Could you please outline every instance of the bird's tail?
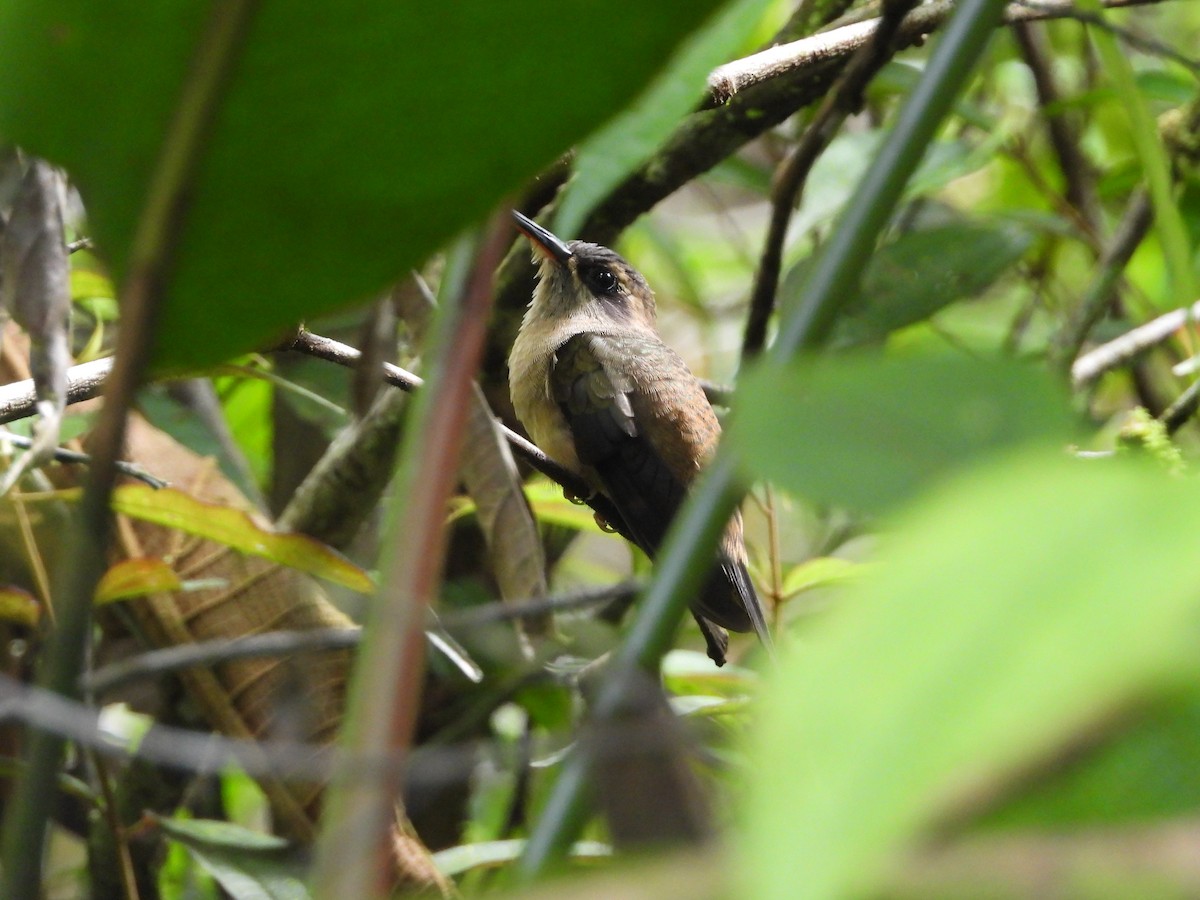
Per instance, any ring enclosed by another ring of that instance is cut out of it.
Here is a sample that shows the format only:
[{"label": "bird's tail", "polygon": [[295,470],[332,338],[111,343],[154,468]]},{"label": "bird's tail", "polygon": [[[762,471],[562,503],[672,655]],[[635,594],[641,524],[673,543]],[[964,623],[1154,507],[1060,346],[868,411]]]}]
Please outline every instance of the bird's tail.
[{"label": "bird's tail", "polygon": [[722,565],[742,604],[753,630],[766,650],[769,656],[774,657],[773,640],[766,619],[765,609],[753,586],[747,568],[742,561],[731,561]]}]

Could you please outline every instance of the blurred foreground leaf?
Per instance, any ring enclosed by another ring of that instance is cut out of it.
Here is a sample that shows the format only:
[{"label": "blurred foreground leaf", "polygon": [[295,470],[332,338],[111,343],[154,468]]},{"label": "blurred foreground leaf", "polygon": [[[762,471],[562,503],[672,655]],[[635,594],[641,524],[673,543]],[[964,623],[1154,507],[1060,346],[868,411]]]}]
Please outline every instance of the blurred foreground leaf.
[{"label": "blurred foreground leaf", "polygon": [[849,587],[845,601],[807,633],[805,643],[786,659],[764,702],[742,853],[748,897],[856,897],[870,887],[888,857],[915,839],[917,830],[955,794],[1047,750],[1101,713],[1157,683],[1194,673],[1200,574],[1194,566],[1195,537],[1200,528],[1200,486],[1115,460],[1098,464],[1027,452],[1001,463],[982,467],[929,494],[894,523],[876,566]]},{"label": "blurred foreground leaf", "polygon": [[[612,0],[601,10],[584,0],[515,0],[505,3],[401,3],[365,0],[348,7],[304,0],[263,0],[243,42],[198,171],[161,316],[155,359],[174,370],[217,362],[256,345],[305,317],[365,298],[423,259],[620,108],[642,88],[679,42],[718,6],[714,0],[677,5]],[[222,14],[221,6],[189,0],[91,2],[85,0],[0,5],[0,137],[66,167],[84,195],[94,236],[121,283],[128,270],[133,234],[161,148],[209,16]]]},{"label": "blurred foreground leaf", "polygon": [[762,368],[748,372],[738,386],[729,436],[755,474],[810,499],[871,511],[879,510],[917,491],[926,482],[946,475],[983,454],[1034,441],[1067,441],[1070,418],[1064,395],[1044,372],[1019,364],[958,357],[887,358],[844,355],[780,372]]},{"label": "blurred foreground leaf", "polygon": [[735,0],[684,43],[668,65],[643,94],[609,123],[580,146],[571,179],[554,224],[555,232],[573,237],[591,208],[658,149],[677,126],[680,119],[695,107],[704,95],[707,75],[714,67],[728,60],[758,27],[763,11],[771,5],[767,0]]},{"label": "blurred foreground leaf", "polygon": [[847,346],[882,340],[893,331],[925,320],[952,303],[979,295],[1017,262],[1032,244],[1033,233],[1015,223],[966,221],[905,233],[879,249],[868,265],[858,298],[851,302],[833,330],[832,343],[836,346]]}]

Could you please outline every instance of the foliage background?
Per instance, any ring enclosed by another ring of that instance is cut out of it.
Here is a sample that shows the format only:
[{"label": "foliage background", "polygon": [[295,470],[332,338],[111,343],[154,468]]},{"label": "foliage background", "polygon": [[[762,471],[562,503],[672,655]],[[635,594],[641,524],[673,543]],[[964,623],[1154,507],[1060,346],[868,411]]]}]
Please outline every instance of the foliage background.
[{"label": "foliage background", "polygon": [[[345,552],[386,584],[373,610],[353,594],[332,597],[368,628],[342,747],[367,751],[372,710],[395,710],[411,766],[468,749],[467,779],[408,786],[408,815],[439,868],[466,893],[510,889],[539,875],[524,838],[574,839],[555,805],[585,738],[586,665],[632,633],[589,614],[564,614],[525,660],[511,628],[450,628],[484,676],[474,685],[437,652],[403,653],[404,545],[437,547],[444,503],[419,508],[408,486],[455,477],[453,459],[422,442],[467,402],[454,377],[475,372],[469,343],[482,341],[480,379],[496,412],[507,413],[503,361],[531,286],[526,250],[484,215],[515,204],[570,234],[616,244],[657,289],[661,332],[703,378],[732,384],[727,444],[742,476],[755,582],[774,607],[779,666],[746,638],[734,639],[735,665],[714,671],[689,625],[661,667],[668,723],[655,718],[651,750],[590,771],[604,815],[586,817],[575,856],[592,859],[651,842],[651,858],[608,862],[598,889],[688,896],[1189,895],[1200,883],[1196,862],[1172,849],[1197,837],[1197,576],[1192,317],[1096,373],[1079,368],[1096,347],[1119,347],[1133,327],[1196,301],[1198,8],[1169,0],[1118,12],[1061,4],[1062,21],[999,28],[944,119],[873,251],[855,261],[862,284],[836,299],[837,317],[821,346],[797,363],[741,364],[747,308],[773,211],[792,202],[778,186],[840,64],[814,65],[697,109],[706,73],[787,31],[799,38],[839,5],[741,0],[680,8],[642,4],[527,3],[425,10],[366,3],[353,15],[303,3],[209,5],[183,0],[159,5],[62,3],[0,6],[0,30],[16,38],[0,54],[0,136],[66,169],[87,211],[69,224],[97,244],[69,261],[77,359],[111,350],[119,295],[129,334],[130,297],[148,277],[160,313],[143,342],[155,377],[186,372],[221,414],[206,422],[178,382],[145,385],[137,408],[188,449],[213,454],[247,499],[276,515],[376,384],[270,344],[297,321],[370,350],[382,317],[385,349],[430,381],[396,432],[405,449],[391,494],[359,502],[368,527]],[[69,769],[91,828],[57,818],[42,874],[50,894],[183,897],[332,895],[330,864],[371,872],[376,844],[324,832],[315,870],[282,839],[259,786],[232,768],[210,786],[116,813],[131,766],[93,763]],[[941,37],[887,60],[810,171],[781,245],[780,316],[807,303],[821,255]],[[536,475],[526,493],[542,530],[552,595],[647,574],[649,566]],[[505,593],[478,498],[455,497],[448,519],[445,581],[427,596],[450,621]],[[51,561],[60,640],[70,555],[47,536],[28,557]],[[27,559],[5,564],[4,581],[43,608],[51,598]],[[415,266],[440,297],[433,321],[408,278],[381,304],[363,303]],[[479,283],[496,285],[487,336],[454,316],[480,298]],[[691,814],[726,853],[691,846],[666,824]],[[163,723],[213,729],[174,689],[174,712],[141,710]],[[114,836],[121,876],[102,888],[97,833]],[[19,802],[5,800],[6,877],[14,871]],[[10,616],[11,638],[37,643],[26,614]],[[558,895],[589,889],[582,878],[549,886]],[[227,542],[242,551],[257,538],[240,531]],[[701,787],[698,806],[670,792]],[[28,659],[5,670],[31,678]]]}]

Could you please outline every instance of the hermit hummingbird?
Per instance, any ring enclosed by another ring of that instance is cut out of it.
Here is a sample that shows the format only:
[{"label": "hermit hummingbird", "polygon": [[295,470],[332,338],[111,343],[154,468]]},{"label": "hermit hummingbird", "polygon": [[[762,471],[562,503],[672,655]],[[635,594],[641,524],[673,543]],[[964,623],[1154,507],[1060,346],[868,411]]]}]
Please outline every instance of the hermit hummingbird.
[{"label": "hermit hummingbird", "polygon": [[[608,523],[653,558],[693,482],[715,454],[722,428],[697,378],[657,333],[655,297],[645,278],[615,251],[593,243],[563,240],[519,212],[513,212],[519,230],[530,240],[539,270],[538,283],[509,357],[509,386],[516,415],[539,447],[609,500],[621,520]],[[755,631],[768,648],[771,642],[762,605],[748,576],[741,515],[736,512],[725,529],[714,565],[691,607],[706,639],[709,657],[723,666],[728,640],[726,629],[740,632]]]}]

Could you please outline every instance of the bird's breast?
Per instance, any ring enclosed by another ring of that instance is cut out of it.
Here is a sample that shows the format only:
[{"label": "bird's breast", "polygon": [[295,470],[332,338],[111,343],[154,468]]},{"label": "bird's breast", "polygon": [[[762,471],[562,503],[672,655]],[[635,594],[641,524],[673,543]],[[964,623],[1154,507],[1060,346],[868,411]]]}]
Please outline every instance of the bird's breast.
[{"label": "bird's breast", "polygon": [[587,477],[588,473],[578,457],[573,438],[562,413],[550,392],[549,378],[555,350],[571,335],[556,332],[522,329],[513,347],[509,361],[510,392],[516,415],[534,442],[551,458],[576,474]]}]

